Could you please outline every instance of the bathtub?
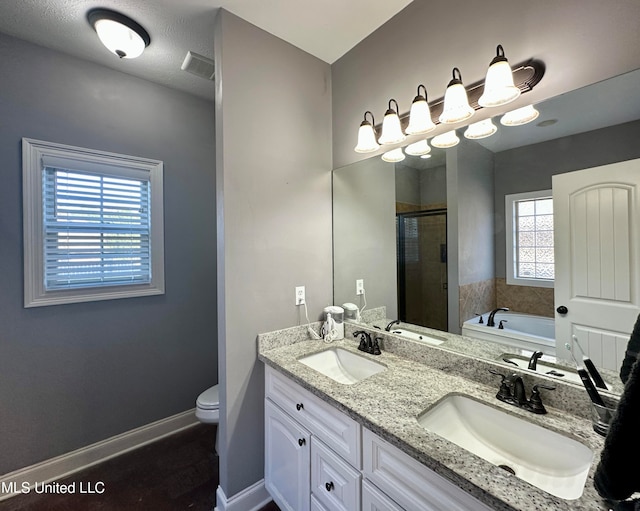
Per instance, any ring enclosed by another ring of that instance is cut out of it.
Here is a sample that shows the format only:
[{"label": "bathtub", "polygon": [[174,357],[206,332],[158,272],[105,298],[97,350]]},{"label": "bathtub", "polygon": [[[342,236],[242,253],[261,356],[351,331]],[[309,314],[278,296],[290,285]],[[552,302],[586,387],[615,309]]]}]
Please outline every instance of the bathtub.
[{"label": "bathtub", "polygon": [[[539,350],[546,354],[555,356],[556,352],[555,331],[554,319],[545,317],[515,312],[507,312],[499,311],[494,315],[495,327],[487,327],[488,313],[482,314],[482,325],[479,321],[480,317],[476,317],[464,322],[462,328],[462,335],[531,351]],[[498,328],[500,320],[504,320],[503,329]]]}]

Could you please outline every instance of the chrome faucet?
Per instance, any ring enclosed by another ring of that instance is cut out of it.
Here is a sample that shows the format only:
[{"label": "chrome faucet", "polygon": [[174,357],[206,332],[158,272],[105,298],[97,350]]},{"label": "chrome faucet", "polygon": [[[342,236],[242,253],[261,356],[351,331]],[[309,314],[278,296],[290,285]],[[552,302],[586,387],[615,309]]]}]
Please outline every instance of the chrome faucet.
[{"label": "chrome faucet", "polygon": [[543,356],[543,352],[541,351],[535,351],[531,356],[529,360],[528,367],[528,369],[536,371],[537,367],[537,360]]},{"label": "chrome faucet", "polygon": [[394,320],[390,322],[389,322],[385,328],[385,331],[389,332],[394,324],[400,324],[400,320]]},{"label": "chrome faucet", "polygon": [[497,312],[502,311],[509,311],[509,308],[496,308],[490,313],[486,324],[487,324],[488,327],[493,327],[495,326],[495,322],[494,317]]}]

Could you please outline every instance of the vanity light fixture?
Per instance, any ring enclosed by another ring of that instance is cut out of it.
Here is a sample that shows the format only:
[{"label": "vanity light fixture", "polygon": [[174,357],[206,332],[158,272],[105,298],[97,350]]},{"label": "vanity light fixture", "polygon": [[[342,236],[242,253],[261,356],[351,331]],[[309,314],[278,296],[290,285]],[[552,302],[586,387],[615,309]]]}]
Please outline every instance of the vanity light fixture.
[{"label": "vanity light fixture", "polygon": [[[375,120],[373,115],[370,111],[366,111],[364,115],[364,119],[360,125],[357,144],[354,150],[359,153],[366,153],[375,151],[380,147],[376,140],[376,136],[374,127],[375,125]],[[371,115],[371,123],[367,119],[367,114]]]},{"label": "vanity light fixture", "polygon": [[520,89],[514,85],[513,72],[504,54],[504,50],[502,46],[498,45],[496,50],[497,54],[490,64],[486,76],[484,86],[484,91],[478,100],[478,104],[483,107],[494,107],[504,105],[513,101],[519,97],[521,93]]},{"label": "vanity light fixture", "polygon": [[[417,94],[412,103],[409,116],[409,124],[404,132],[408,135],[412,135],[425,134],[435,129],[436,125],[433,123],[427,97],[426,87],[422,84],[417,87]],[[424,97],[421,93],[421,87],[424,91]]]},{"label": "vanity light fixture", "polygon": [[405,159],[405,155],[402,150],[403,149],[399,147],[383,154],[382,157],[383,161],[394,163],[399,162]]},{"label": "vanity light fixture", "polygon": [[452,130],[439,135],[438,135],[431,140],[431,146],[439,148],[449,148],[454,146],[459,143],[459,139],[456,134],[455,130]]},{"label": "vanity light fixture", "polygon": [[431,148],[428,143],[429,142],[425,139],[416,142],[409,145],[405,148],[406,154],[414,156],[420,156],[425,155],[431,152]]},{"label": "vanity light fixture", "polygon": [[87,14],[87,19],[96,32],[100,40],[107,49],[119,57],[128,59],[135,58],[141,55],[146,47],[150,44],[150,37],[147,31],[140,25],[130,18],[118,12],[107,9],[91,9]]},{"label": "vanity light fixture", "polygon": [[539,112],[531,105],[529,105],[524,107],[505,113],[500,120],[501,124],[508,126],[518,126],[526,124],[534,120],[539,116]]},{"label": "vanity light fixture", "polygon": [[490,118],[474,123],[470,124],[464,132],[464,136],[468,139],[480,139],[488,137],[496,133],[497,128],[492,122],[491,118]]},{"label": "vanity light fixture", "polygon": [[[398,104],[395,99],[390,99],[388,103],[388,107],[383,120],[381,137],[377,140],[381,144],[393,144],[401,142],[406,138],[402,131],[399,116],[399,109]],[[393,102],[395,105],[395,110],[391,107]]]},{"label": "vanity light fixture", "polygon": [[469,104],[467,92],[462,82],[461,74],[459,68],[453,68],[453,78],[449,83],[445,92],[444,101],[444,105],[442,113],[439,117],[440,123],[450,124],[460,122],[468,119],[473,115],[475,111]]}]

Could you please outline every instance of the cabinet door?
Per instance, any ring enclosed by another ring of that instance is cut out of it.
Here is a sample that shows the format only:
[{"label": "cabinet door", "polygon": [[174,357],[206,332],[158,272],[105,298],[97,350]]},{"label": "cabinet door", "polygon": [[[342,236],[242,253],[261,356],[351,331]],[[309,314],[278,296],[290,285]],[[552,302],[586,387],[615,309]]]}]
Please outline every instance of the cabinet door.
[{"label": "cabinet door", "polygon": [[310,436],[308,431],[267,399],[265,403],[265,485],[268,492],[282,511],[309,511],[310,507]]},{"label": "cabinet door", "polygon": [[405,511],[401,507],[392,500],[385,494],[368,481],[363,480],[362,485],[362,511]]},{"label": "cabinet door", "polygon": [[328,511],[360,511],[360,484],[361,474],[317,438],[312,435],[311,446],[311,492]]}]

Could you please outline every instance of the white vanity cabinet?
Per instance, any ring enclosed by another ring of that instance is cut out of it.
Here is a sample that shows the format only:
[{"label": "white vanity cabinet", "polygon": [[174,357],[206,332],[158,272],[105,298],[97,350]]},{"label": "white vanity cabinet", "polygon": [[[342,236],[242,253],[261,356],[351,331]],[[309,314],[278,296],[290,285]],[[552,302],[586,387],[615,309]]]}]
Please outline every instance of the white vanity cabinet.
[{"label": "white vanity cabinet", "polygon": [[265,373],[265,486],[282,511],[486,511],[492,510],[450,482],[362,426],[346,415],[268,366]]},{"label": "white vanity cabinet", "polygon": [[265,486],[282,511],[307,511],[311,510],[332,511],[360,511],[361,451],[361,426],[352,419],[269,367],[265,369]]},{"label": "white vanity cabinet", "polygon": [[[402,508],[400,509],[431,511],[492,511],[492,509],[479,501],[449,481],[428,468],[365,428],[363,434],[363,476]],[[379,507],[366,507],[367,511],[387,508]]]}]

